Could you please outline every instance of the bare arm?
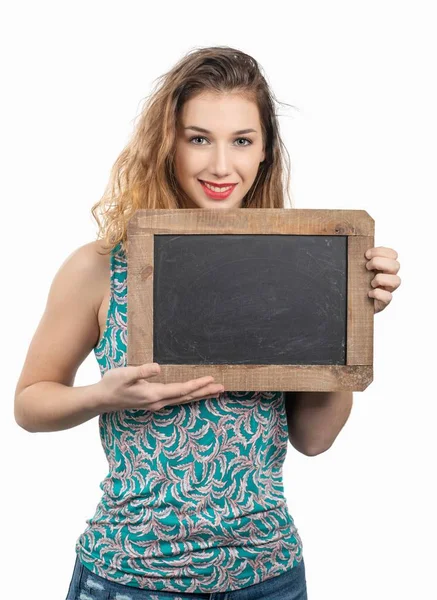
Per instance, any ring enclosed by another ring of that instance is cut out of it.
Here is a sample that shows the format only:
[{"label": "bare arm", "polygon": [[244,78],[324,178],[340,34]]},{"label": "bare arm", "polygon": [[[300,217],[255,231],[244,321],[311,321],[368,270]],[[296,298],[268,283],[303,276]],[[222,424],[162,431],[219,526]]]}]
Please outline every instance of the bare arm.
[{"label": "bare arm", "polygon": [[72,388],[78,368],[96,344],[99,338],[98,311],[101,301],[101,257],[97,254],[95,244],[91,243],[79,248],[66,259],[55,276],[49,292],[45,311],[30,344],[24,365],[15,391],[14,414],[16,422],[23,428],[31,432],[60,430],[73,427],[103,412],[99,407],[100,403],[99,388],[95,385]]},{"label": "bare arm", "polygon": [[286,392],[286,405],[289,439],[292,445],[299,451],[308,456],[314,456],[322,453],[330,448],[348,419],[351,412],[353,401],[353,392]]},{"label": "bare arm", "polygon": [[16,420],[19,425],[30,432],[50,432],[68,429],[81,424],[95,417],[105,411],[98,384],[86,386],[69,387],[56,382],[42,381],[25,388],[20,395],[20,415],[16,414]]},{"label": "bare arm", "polygon": [[78,425],[102,413],[129,408],[147,409],[153,412],[173,403],[183,404],[197,399],[216,397],[222,387],[209,376],[197,378],[189,381],[164,384],[159,383],[144,387],[144,380],[154,376],[153,364],[112,368],[95,384],[72,388],[78,367],[98,342],[99,336],[98,313],[105,285],[109,285],[109,260],[107,255],[99,256],[96,243],[92,243],[80,248],[65,261],[55,277],[49,293],[46,309],[30,345],[22,372],[16,388],[14,410],[15,420],[24,429],[31,432],[64,430]]}]

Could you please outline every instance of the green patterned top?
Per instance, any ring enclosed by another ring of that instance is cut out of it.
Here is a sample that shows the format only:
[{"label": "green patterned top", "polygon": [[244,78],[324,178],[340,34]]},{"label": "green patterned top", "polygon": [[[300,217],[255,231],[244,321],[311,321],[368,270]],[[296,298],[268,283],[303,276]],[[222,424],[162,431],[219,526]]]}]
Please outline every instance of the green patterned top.
[{"label": "green patterned top", "polygon": [[[76,552],[80,561],[92,572],[113,582],[146,590],[192,593],[212,593],[238,590],[279,575],[292,568],[302,560],[302,542],[288,510],[283,488],[282,469],[288,446],[288,431],[283,392],[224,392],[216,397],[163,408],[156,412],[140,409],[115,411],[99,415],[99,429],[102,445],[108,461],[109,472],[100,484],[103,494],[85,530],[76,541]],[[111,252],[110,300],[104,336],[94,350],[102,376],[108,369],[127,365],[127,257],[120,242]]]}]

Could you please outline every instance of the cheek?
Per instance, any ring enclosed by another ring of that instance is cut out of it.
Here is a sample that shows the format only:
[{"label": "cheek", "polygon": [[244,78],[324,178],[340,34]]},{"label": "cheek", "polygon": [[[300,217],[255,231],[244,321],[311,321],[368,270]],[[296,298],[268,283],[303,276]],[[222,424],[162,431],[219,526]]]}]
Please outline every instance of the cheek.
[{"label": "cheek", "polygon": [[177,152],[175,156],[175,170],[179,177],[184,178],[191,176],[195,173],[199,166],[199,162],[198,157],[194,156],[193,153],[186,149],[182,152]]},{"label": "cheek", "polygon": [[242,173],[244,173],[246,177],[250,178],[251,177],[255,177],[259,167],[259,157],[258,152],[248,153],[243,156],[239,157],[238,166]]}]

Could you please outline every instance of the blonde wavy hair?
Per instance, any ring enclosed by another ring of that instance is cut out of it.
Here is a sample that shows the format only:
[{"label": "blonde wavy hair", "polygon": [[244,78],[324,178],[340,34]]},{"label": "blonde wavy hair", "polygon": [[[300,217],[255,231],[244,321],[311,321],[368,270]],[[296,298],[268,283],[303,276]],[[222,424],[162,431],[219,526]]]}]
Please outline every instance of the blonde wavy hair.
[{"label": "blonde wavy hair", "polygon": [[110,251],[120,242],[126,251],[127,227],[128,221],[138,209],[170,209],[183,208],[187,197],[177,181],[174,172],[174,159],[176,143],[176,131],[179,115],[185,102],[203,92],[227,93],[235,92],[256,103],[259,110],[263,139],[265,146],[265,160],[260,164],[255,181],[243,200],[241,208],[284,208],[284,188],[292,204],[289,193],[290,171],[289,155],[280,136],[275,106],[276,101],[257,61],[246,53],[227,46],[218,46],[191,50],[168,72],[159,77],[151,95],[147,97],[129,141],[118,157],[111,170],[110,178],[102,198],[92,206],[91,212],[98,225],[97,239],[103,240]]}]

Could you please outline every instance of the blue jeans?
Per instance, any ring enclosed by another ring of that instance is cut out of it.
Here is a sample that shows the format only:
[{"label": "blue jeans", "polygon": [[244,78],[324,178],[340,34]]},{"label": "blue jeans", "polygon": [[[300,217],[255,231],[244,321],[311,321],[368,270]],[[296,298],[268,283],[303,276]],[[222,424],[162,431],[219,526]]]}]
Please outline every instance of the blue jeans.
[{"label": "blue jeans", "polygon": [[200,600],[307,600],[307,593],[304,560],[287,572],[254,585],[249,586],[239,590],[217,593],[190,593],[155,591],[148,591],[116,583],[103,578],[93,573],[83,565],[76,555],[76,561],[66,600]]}]

